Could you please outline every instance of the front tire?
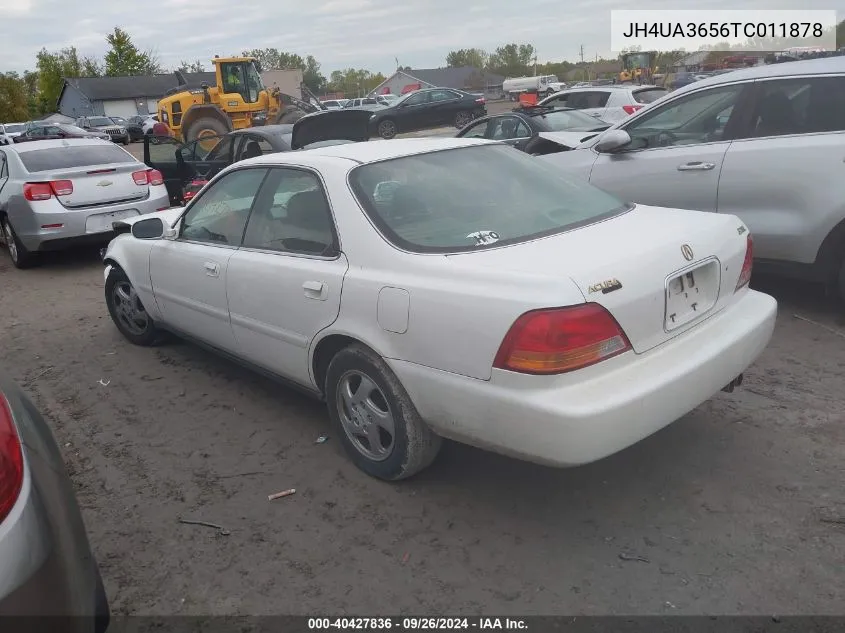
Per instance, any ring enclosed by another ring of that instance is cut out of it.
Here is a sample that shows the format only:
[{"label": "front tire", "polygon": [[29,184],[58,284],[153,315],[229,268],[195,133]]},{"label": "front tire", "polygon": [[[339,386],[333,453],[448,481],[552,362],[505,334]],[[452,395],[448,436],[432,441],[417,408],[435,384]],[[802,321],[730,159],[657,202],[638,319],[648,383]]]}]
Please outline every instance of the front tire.
[{"label": "front tire", "polygon": [[226,125],[218,119],[213,117],[200,117],[191,123],[186,136],[187,142],[191,142],[195,141],[202,136],[215,137],[224,135],[229,131]]},{"label": "front tire", "polygon": [[146,311],[129,279],[121,269],[113,265],[105,284],[105,297],[108,310],[114,323],[123,336],[133,344],[141,346],[154,346],[162,340],[162,333]]},{"label": "front tire", "polygon": [[326,376],[325,393],[329,414],[344,447],[355,465],[369,475],[387,481],[397,481],[410,477],[428,467],[435,459],[443,442],[423,421],[397,377],[377,354],[362,345],[355,344],[338,352],[330,362]]},{"label": "front tire", "polygon": [[34,266],[37,262],[38,258],[38,254],[30,251],[21,243],[9,221],[6,217],[0,218],[0,230],[2,230],[3,238],[13,264],[17,269],[25,269]]}]

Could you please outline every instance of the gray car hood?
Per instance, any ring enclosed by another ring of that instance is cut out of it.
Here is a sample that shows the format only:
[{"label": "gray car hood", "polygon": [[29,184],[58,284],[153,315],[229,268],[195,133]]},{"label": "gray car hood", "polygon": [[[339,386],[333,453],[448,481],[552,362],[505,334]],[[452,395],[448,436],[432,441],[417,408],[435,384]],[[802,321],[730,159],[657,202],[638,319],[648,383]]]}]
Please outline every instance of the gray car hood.
[{"label": "gray car hood", "polygon": [[336,140],[359,141],[367,141],[370,137],[370,119],[373,113],[368,110],[345,109],[316,112],[305,116],[293,124],[291,140],[291,148],[295,150],[317,142]]}]

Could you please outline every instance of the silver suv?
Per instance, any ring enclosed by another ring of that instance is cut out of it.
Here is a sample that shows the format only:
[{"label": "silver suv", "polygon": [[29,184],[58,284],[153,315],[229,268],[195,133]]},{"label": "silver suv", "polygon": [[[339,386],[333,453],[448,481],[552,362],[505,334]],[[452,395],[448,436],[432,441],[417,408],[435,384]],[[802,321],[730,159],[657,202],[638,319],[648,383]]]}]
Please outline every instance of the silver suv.
[{"label": "silver suv", "polygon": [[552,105],[556,107],[565,107],[577,109],[609,123],[615,123],[626,119],[639,110],[669,93],[666,89],[654,85],[621,84],[619,85],[595,86],[567,89],[552,95],[540,101],[538,105]]},{"label": "silver suv", "polygon": [[754,237],[754,256],[761,267],[809,280],[825,282],[845,299],[845,110],[845,56],[753,67],[716,76],[674,91],[633,116],[567,151],[539,158],[581,175],[601,188],[638,203],[738,215],[746,223]]}]

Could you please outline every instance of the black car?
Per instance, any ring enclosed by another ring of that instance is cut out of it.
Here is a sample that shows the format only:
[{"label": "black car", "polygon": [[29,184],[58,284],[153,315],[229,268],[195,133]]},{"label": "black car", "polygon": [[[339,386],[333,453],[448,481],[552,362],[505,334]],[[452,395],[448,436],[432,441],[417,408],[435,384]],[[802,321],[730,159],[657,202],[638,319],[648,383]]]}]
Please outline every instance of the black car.
[{"label": "black car", "polygon": [[567,145],[573,145],[609,128],[611,125],[573,108],[537,106],[516,107],[513,112],[483,117],[474,121],[462,129],[456,136],[464,138],[480,138],[502,141],[528,153],[539,154],[561,151]]},{"label": "black car", "polygon": [[476,118],[487,114],[485,97],[455,89],[434,88],[419,90],[409,93],[390,106],[373,111],[371,122],[372,131],[384,139],[392,139],[399,133],[447,125],[453,125],[458,128],[462,128]]},{"label": "black car", "polygon": [[[158,121],[157,115],[137,115],[129,118],[125,126],[132,142],[142,140],[145,134],[145,123],[151,120]],[[147,126],[147,129],[151,129],[151,126]]]},{"label": "black car", "polygon": [[105,140],[112,140],[108,133],[84,130],[74,125],[58,123],[50,124],[33,126],[23,132],[18,137],[13,137],[14,143],[20,143],[29,141],[68,138],[95,138]]},{"label": "black car", "polygon": [[369,140],[369,121],[371,113],[365,110],[331,110],[308,114],[292,124],[267,125],[236,130],[223,135],[206,137],[184,144],[173,138],[148,135],[144,137],[144,163],[161,172],[173,204],[182,204],[191,198],[217,173],[235,162],[272,153],[314,148],[321,146]]}]

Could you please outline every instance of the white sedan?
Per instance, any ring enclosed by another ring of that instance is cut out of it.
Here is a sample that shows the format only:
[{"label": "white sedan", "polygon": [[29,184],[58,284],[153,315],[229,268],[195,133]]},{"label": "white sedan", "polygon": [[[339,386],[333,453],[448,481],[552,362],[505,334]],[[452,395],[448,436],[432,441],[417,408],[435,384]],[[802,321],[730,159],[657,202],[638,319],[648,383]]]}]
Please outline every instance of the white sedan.
[{"label": "white sedan", "polygon": [[165,330],[197,341],[325,399],[337,434],[355,463],[368,474],[390,481],[408,477],[432,463],[444,437],[555,467],[584,464],[615,453],[676,420],[724,388],[732,389],[770,341],[776,316],[776,300],[749,288],[753,245],[746,226],[735,216],[634,205],[620,200],[508,146],[483,140],[422,138],[339,145],[298,152],[270,154],[236,163],[216,176],[188,206],[117,223],[119,233],[105,253],[105,296],[112,319],[129,342],[154,345]]}]

